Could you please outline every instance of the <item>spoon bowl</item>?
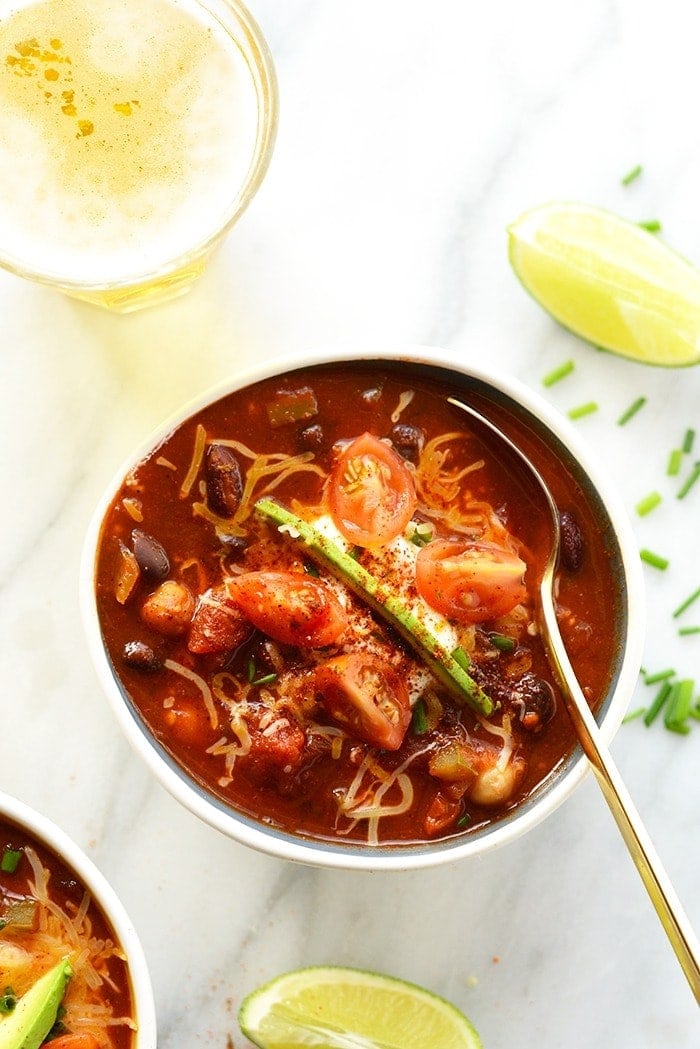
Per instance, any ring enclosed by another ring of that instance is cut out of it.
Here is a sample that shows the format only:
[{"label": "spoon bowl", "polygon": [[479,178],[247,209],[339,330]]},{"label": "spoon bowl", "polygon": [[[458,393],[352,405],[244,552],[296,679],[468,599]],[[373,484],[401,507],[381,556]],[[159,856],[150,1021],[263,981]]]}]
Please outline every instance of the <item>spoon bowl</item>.
[{"label": "spoon bowl", "polygon": [[561,532],[559,512],[549,487],[531,460],[497,425],[458,398],[450,397],[449,402],[501,440],[520,467],[524,466],[541,494],[551,528],[551,544],[541,577],[539,589],[540,599],[541,637],[565,704],[580,743],[685,975],[696,999],[700,1004],[700,946],[691,925],[606,745],[571,664],[559,629],[554,598],[554,576],[560,554]]}]

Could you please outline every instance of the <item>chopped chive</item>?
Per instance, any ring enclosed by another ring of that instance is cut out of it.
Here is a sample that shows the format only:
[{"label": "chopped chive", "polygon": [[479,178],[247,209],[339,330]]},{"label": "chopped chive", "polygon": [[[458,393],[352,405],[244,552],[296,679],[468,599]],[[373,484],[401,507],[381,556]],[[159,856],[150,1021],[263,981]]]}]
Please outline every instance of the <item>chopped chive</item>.
[{"label": "chopped chive", "polygon": [[672,685],[668,682],[664,682],[644,716],[644,723],[649,728],[660,712],[667,700],[672,690]]},{"label": "chopped chive", "polygon": [[460,667],[465,671],[469,668],[471,660],[467,652],[460,646],[458,646],[451,652],[451,656]]},{"label": "chopped chive", "polygon": [[620,426],[625,425],[646,403],[648,399],[644,396],[640,396],[621,414],[617,421]]},{"label": "chopped chive", "polygon": [[250,683],[252,683],[255,677],[257,672],[254,659],[252,657],[248,660],[247,667],[247,678]]},{"label": "chopped chive", "polygon": [[679,628],[678,634],[681,636],[687,636],[696,634],[700,634],[700,626],[687,626]]},{"label": "chopped chive", "polygon": [[684,498],[692,488],[700,477],[700,461],[696,461],[690,474],[677,494],[677,498],[680,499]]},{"label": "chopped chive", "polygon": [[688,718],[692,704],[695,680],[689,679],[684,679],[675,683],[672,688],[664,718],[665,727],[674,731],[682,731]]},{"label": "chopped chive", "polygon": [[646,713],[646,707],[639,707],[634,710],[626,714],[622,721],[622,724],[625,724],[634,720]]},{"label": "chopped chive", "polygon": [[420,698],[414,706],[413,710],[411,726],[412,732],[416,735],[420,735],[425,734],[428,730],[428,722],[426,708],[424,701]]},{"label": "chopped chive", "polygon": [[647,549],[642,549],[640,552],[641,559],[647,564],[660,570],[664,570],[669,566],[669,560]]},{"label": "chopped chive", "polygon": [[259,686],[271,683],[277,680],[278,676],[276,673],[272,672],[262,676],[251,681],[251,684],[255,686]]},{"label": "chopped chive", "polygon": [[500,651],[505,652],[512,652],[516,647],[516,641],[511,637],[498,633],[490,633],[488,636],[492,645]]},{"label": "chopped chive", "polygon": [[680,471],[682,460],[682,456],[683,454],[682,449],[673,449],[670,453],[666,472],[668,476],[677,476]]},{"label": "chopped chive", "polygon": [[668,669],[652,674],[644,674],[644,681],[646,685],[651,685],[673,678],[676,674],[675,669]]},{"label": "chopped chive", "polygon": [[21,857],[21,851],[8,848],[6,848],[3,853],[2,859],[0,862],[0,870],[5,873],[15,873]]},{"label": "chopped chive", "polygon": [[690,727],[687,723],[683,722],[674,722],[666,726],[669,730],[682,735],[688,735],[690,732]]},{"label": "chopped chive", "polygon": [[628,186],[642,174],[643,169],[641,165],[637,163],[621,180],[621,184],[624,186]]},{"label": "chopped chive", "polygon": [[318,578],[320,574],[318,568],[311,562],[304,562],[304,570],[306,574],[315,578]]},{"label": "chopped chive", "polygon": [[661,231],[662,227],[660,221],[654,219],[652,220],[640,221],[638,224],[640,228],[652,233],[656,233]]},{"label": "chopped chive", "polygon": [[546,387],[550,387],[570,374],[574,369],[575,365],[573,360],[570,359],[553,369],[542,378],[542,385]]},{"label": "chopped chive", "polygon": [[432,540],[434,532],[432,525],[427,522],[410,522],[409,526],[408,537],[413,544],[419,547],[425,546]]},{"label": "chopped chive", "polygon": [[457,820],[456,827],[463,827],[467,825],[471,822],[471,817],[469,813],[465,813]]},{"label": "chopped chive", "polygon": [[348,552],[348,556],[350,556],[353,560],[358,561],[363,551],[363,547],[359,545],[354,545]]},{"label": "chopped chive", "polygon": [[693,604],[700,596],[700,587],[699,587],[694,591],[677,607],[673,613],[673,617],[677,618]]},{"label": "chopped chive", "polygon": [[685,433],[682,447],[682,451],[686,454],[690,454],[692,452],[695,436],[695,429],[688,428]]},{"label": "chopped chive", "polygon": [[700,721],[700,704],[696,702],[696,704],[689,712],[689,716],[695,719]]},{"label": "chopped chive", "polygon": [[645,516],[661,503],[662,498],[658,491],[653,491],[637,503],[636,507],[636,511],[639,516]]},{"label": "chopped chive", "polygon": [[567,414],[570,420],[576,420],[593,413],[598,410],[599,406],[596,401],[590,401],[569,410]]}]

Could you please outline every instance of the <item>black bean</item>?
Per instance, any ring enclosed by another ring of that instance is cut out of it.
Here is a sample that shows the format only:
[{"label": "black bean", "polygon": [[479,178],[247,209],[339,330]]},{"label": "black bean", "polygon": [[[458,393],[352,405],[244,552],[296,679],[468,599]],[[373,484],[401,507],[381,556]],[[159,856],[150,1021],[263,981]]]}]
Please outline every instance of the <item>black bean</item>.
[{"label": "black bean", "polygon": [[556,701],[554,691],[548,683],[529,671],[516,679],[503,678],[497,660],[487,664],[474,662],[470,665],[470,673],[494,702],[511,711],[518,719],[523,728],[532,732],[538,732],[550,721],[556,711]]},{"label": "black bean", "polygon": [[140,641],[130,641],[125,644],[123,651],[123,659],[126,664],[133,669],[146,673],[154,673],[162,669],[163,663],[151,647],[144,642]]},{"label": "black bean", "polygon": [[550,684],[531,673],[526,673],[516,684],[511,697],[511,704],[515,709],[521,725],[527,730],[533,732],[538,732],[549,722],[555,713],[556,703],[554,692]]},{"label": "black bean", "polygon": [[166,578],[170,572],[170,563],[166,552],[161,543],[152,536],[140,529],[132,529],[132,540],[133,552],[139,566],[145,577],[152,580],[160,581]]},{"label": "black bean", "polygon": [[566,569],[572,572],[578,571],[583,563],[584,547],[581,531],[575,516],[571,511],[565,510],[560,513],[560,552],[561,562]]},{"label": "black bean", "polygon": [[219,540],[226,550],[226,556],[230,559],[235,560],[243,555],[247,548],[248,544],[248,540],[244,537],[226,534],[220,534]]},{"label": "black bean", "polygon": [[419,427],[408,424],[397,423],[393,427],[390,434],[393,446],[402,457],[412,462],[417,462],[425,442],[425,432]]},{"label": "black bean", "polygon": [[222,517],[232,517],[240,505],[243,489],[240,467],[237,458],[230,448],[224,445],[212,444],[207,447],[205,463],[205,477],[208,507],[216,514]]},{"label": "black bean", "polygon": [[318,450],[323,446],[325,439],[324,431],[321,425],[317,423],[306,427],[300,431],[298,440],[302,449],[307,450]]}]

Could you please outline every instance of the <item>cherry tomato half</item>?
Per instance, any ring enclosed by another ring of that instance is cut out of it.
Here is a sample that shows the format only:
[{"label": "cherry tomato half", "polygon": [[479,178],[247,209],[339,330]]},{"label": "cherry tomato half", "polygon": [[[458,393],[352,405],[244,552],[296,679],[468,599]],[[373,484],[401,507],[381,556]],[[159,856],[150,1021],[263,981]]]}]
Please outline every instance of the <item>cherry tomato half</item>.
[{"label": "cherry tomato half", "polygon": [[352,653],[339,656],[326,662],[316,670],[316,686],[328,715],[352,735],[372,745],[388,750],[399,750],[411,718],[411,710],[407,688],[398,675],[375,657],[362,653]]},{"label": "cherry tomato half", "polygon": [[339,457],[329,478],[328,495],[331,514],[337,527],[349,542],[364,547],[380,546],[389,542],[404,530],[412,516],[417,502],[413,478],[405,462],[389,445],[367,432],[349,443]]},{"label": "cherry tomato half", "polygon": [[311,577],[291,572],[259,571],[246,573],[227,580],[225,584],[228,596],[254,626],[270,637],[283,643],[303,647],[322,647],[337,642],[347,628],[347,616],[337,597],[325,584]]},{"label": "cherry tomato half", "polygon": [[507,613],[527,596],[523,577],[527,566],[517,555],[494,544],[486,542],[473,542],[456,539],[440,539],[429,543],[419,551],[416,562],[416,585],[420,594],[431,607],[448,617],[464,623],[477,623],[497,618]]}]

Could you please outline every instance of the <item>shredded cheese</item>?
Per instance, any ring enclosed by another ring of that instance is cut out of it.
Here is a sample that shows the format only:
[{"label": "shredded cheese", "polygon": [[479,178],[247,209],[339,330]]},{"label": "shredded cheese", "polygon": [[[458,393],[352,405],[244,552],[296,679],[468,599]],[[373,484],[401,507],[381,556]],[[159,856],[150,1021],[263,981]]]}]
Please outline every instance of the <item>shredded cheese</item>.
[{"label": "shredded cheese", "polygon": [[[375,846],[379,844],[378,828],[380,819],[395,815],[401,815],[409,810],[413,803],[414,793],[410,777],[405,774],[409,765],[419,757],[432,749],[432,744],[409,756],[398,768],[391,772],[383,768],[377,761],[372,750],[365,756],[350,786],[339,802],[339,812],[352,821],[346,833],[349,833],[360,820],[368,820],[367,841],[369,845]],[[393,788],[398,788],[400,798],[392,804],[383,800]],[[366,776],[370,781],[363,786]]]},{"label": "shredded cheese", "polygon": [[210,720],[213,729],[218,726],[218,714],[213,700],[212,693],[209,687],[202,677],[183,665],[171,659],[166,659],[163,665],[168,669],[193,682],[201,692]]},{"label": "shredded cheese", "polygon": [[408,391],[405,391],[400,394],[398,403],[391,415],[391,421],[396,424],[399,420],[401,415],[406,408],[412,401],[415,395],[413,389]]},{"label": "shredded cheese", "polygon": [[195,440],[192,457],[189,468],[181,486],[179,495],[182,499],[187,498],[190,492],[201,466],[205,450],[206,440],[206,429],[199,423],[196,430]]},{"label": "shredded cheese", "polygon": [[124,952],[112,940],[95,937],[89,913],[92,898],[86,891],[73,914],[50,895],[50,871],[43,865],[34,849],[29,846],[23,850],[32,870],[29,889],[37,904],[37,924],[34,930],[13,930],[11,924],[3,932],[3,947],[15,939],[20,941],[25,960],[23,965],[13,967],[13,988],[18,995],[23,995],[42,975],[63,958],[68,957],[73,973],[69,981],[62,1003],[65,1012],[63,1021],[68,1030],[92,1035],[100,1049],[108,1049],[112,1044],[107,1028],[118,1025],[136,1029],[135,1021],[129,1016],[115,1016],[113,1007],[104,994],[107,989],[118,990],[116,974],[109,971],[114,960],[125,962]]}]

